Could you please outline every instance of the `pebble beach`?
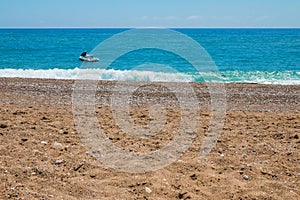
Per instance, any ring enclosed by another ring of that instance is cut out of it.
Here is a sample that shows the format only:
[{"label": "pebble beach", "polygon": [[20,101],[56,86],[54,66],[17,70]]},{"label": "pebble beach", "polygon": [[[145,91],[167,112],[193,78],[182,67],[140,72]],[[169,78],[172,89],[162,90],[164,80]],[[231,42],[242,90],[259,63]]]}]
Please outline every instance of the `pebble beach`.
[{"label": "pebble beach", "polygon": [[[207,135],[210,124],[211,108],[210,94],[205,83],[175,83],[179,84],[189,84],[195,93],[200,106],[198,117],[200,118],[195,138],[185,153],[173,163],[159,170],[143,173],[127,173],[113,169],[102,164],[89,153],[75,126],[72,105],[72,99],[74,80],[0,78],[0,199],[296,199],[300,198],[300,101],[300,85],[272,85],[237,83],[225,83],[226,105],[223,127],[214,147],[208,155],[199,160],[199,153],[203,140]],[[149,139],[135,138],[121,131],[112,115],[110,101],[113,92],[119,92],[115,81],[99,81],[96,93],[95,110],[100,126],[112,144],[128,152],[145,152],[156,151],[172,140],[176,126],[180,121],[180,109],[176,103],[168,111],[168,119],[160,133]],[[132,117],[137,124],[146,124],[151,122],[147,106],[131,107]],[[153,89],[151,93],[144,92],[148,99],[159,104],[162,98],[172,100],[171,92],[161,93]],[[134,82],[117,82],[123,86],[134,85]],[[161,83],[150,83],[149,88],[155,87]]]}]

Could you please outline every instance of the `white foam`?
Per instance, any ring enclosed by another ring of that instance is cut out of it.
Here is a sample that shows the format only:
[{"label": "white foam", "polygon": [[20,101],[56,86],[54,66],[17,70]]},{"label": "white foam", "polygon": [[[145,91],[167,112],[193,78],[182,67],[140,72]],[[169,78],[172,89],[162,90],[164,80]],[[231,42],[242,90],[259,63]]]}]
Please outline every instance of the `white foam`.
[{"label": "white foam", "polygon": [[299,72],[287,71],[275,72],[277,71],[251,71],[247,72],[239,71],[228,71],[223,73],[223,76],[226,77],[224,82],[241,82],[250,83],[267,84],[288,85],[300,85],[300,79]]},{"label": "white foam", "polygon": [[149,71],[125,70],[124,71],[111,69],[108,70],[104,69],[82,69],[77,68],[73,69],[58,69],[40,70],[24,69],[26,70],[20,69],[0,69],[0,77],[8,77],[31,78],[38,78],[61,79],[83,79],[90,78],[100,80],[109,80],[130,81],[142,81],[165,82],[189,82],[194,80],[190,76],[180,73],[173,73],[153,72]]},{"label": "white foam", "polygon": [[249,83],[268,84],[291,85],[300,85],[300,72],[262,72],[258,71],[254,72],[228,71],[219,73],[213,72],[182,73],[174,72],[171,73],[147,71],[131,70],[98,69],[84,69],[76,68],[74,69],[51,69],[47,70],[17,69],[0,69],[0,77],[9,77],[32,78],[66,79],[86,79],[107,80],[130,81],[139,81],[162,82],[192,82],[204,80],[208,82],[240,82]]}]

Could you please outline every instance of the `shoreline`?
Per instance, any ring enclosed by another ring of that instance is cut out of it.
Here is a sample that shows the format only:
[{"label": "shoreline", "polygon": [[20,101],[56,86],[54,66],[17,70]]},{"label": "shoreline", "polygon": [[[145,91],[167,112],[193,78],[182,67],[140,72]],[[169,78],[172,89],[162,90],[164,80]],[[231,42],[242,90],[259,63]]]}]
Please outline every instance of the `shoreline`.
[{"label": "shoreline", "polygon": [[[260,71],[258,75],[261,78],[257,80],[246,76],[245,78],[243,73],[238,71],[221,71],[219,72],[222,77],[221,79],[227,77],[227,72],[229,79],[223,79],[222,81],[218,81],[210,80],[210,75],[203,74],[202,77],[204,81],[196,82],[190,80],[196,80],[197,77],[192,78],[187,75],[183,73],[171,73],[146,71],[144,71],[148,73],[145,80],[137,80],[131,75],[144,77],[144,74],[140,74],[136,75],[130,74],[131,72],[138,73],[140,72],[135,70],[131,71],[127,71],[115,70],[112,69],[102,72],[101,69],[92,68],[91,70],[96,70],[95,73],[103,74],[104,78],[100,80],[102,81],[139,82],[171,82],[194,83],[209,83],[232,84],[248,84],[271,85],[286,85],[290,86],[295,85],[295,86],[300,85],[299,78],[294,74],[299,74],[299,72],[295,72],[291,70],[285,71],[272,71],[278,73],[293,73],[291,74],[282,74],[283,79],[269,78],[272,76],[271,72],[265,71]],[[65,69],[53,68],[48,70],[36,69],[14,69],[10,68],[4,69],[0,69],[0,71],[3,70],[2,74],[1,79],[25,79],[66,80],[64,81],[73,80],[79,80],[78,75],[80,68],[76,68],[72,69]],[[13,76],[7,75],[16,73],[21,73],[21,75]],[[230,74],[235,72],[239,72],[240,74],[233,76]],[[291,76],[289,80],[285,80],[284,77],[288,75]],[[241,76],[243,80],[237,81],[236,78]],[[106,76],[110,76],[112,80],[106,80]],[[131,77],[127,80],[124,80],[124,76]],[[154,77],[154,73],[158,73],[158,77]],[[121,71],[121,80],[118,79]],[[63,76],[61,75],[63,72],[67,73]],[[172,75],[170,80],[168,75]],[[92,73],[91,71],[86,73]],[[82,78],[79,79],[83,80]]]},{"label": "shoreline", "polygon": [[[291,112],[296,113],[300,112],[300,85],[276,85],[266,84],[244,83],[200,83],[192,82],[188,83],[184,82],[141,82],[119,81],[107,81],[99,80],[97,88],[97,98],[96,105],[109,105],[109,99],[111,94],[110,90],[115,91],[116,83],[118,83],[117,87],[130,87],[134,90],[143,85],[161,85],[165,87],[190,87],[192,91],[197,97],[200,104],[204,104],[206,108],[210,103],[211,92],[215,92],[224,93],[226,96],[226,106],[228,110],[233,110],[283,112]],[[68,105],[72,104],[72,97],[74,90],[74,84],[77,80],[47,79],[25,78],[0,78],[1,95],[0,104],[24,104],[28,103],[49,104],[64,104]],[[221,91],[209,91],[208,85],[217,85],[215,89]]]}]

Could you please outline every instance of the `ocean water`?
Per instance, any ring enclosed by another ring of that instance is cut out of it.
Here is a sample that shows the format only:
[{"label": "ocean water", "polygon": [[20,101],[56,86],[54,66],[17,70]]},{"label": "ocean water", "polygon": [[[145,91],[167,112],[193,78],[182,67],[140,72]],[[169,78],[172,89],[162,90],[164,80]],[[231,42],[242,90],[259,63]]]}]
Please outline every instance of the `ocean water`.
[{"label": "ocean water", "polygon": [[[61,79],[76,79],[83,68],[88,73],[97,74],[99,79],[106,80],[135,81],[153,81],[200,82],[204,81],[231,82],[247,82],[265,84],[283,84],[300,85],[300,29],[172,29],[191,38],[203,47],[217,67],[217,71],[197,71],[188,61],[173,53],[158,49],[139,49],[120,56],[107,66],[98,67],[102,64],[100,56],[100,62],[85,66],[78,58],[82,51],[92,52],[100,44],[117,34],[123,33],[129,29],[0,29],[0,77],[56,78]],[[109,48],[106,53],[114,52],[114,48]],[[165,43],[172,42],[172,36],[170,40]],[[123,42],[118,45],[127,45]],[[186,48],[181,46],[177,48]],[[165,66],[169,67],[167,71]]]}]

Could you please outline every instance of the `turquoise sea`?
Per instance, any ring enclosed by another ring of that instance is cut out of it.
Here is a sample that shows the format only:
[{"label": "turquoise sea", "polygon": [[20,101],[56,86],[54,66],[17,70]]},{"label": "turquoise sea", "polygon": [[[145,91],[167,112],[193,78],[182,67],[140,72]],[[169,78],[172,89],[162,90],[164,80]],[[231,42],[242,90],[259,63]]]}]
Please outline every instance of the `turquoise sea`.
[{"label": "turquoise sea", "polygon": [[[188,62],[177,55],[157,49],[140,49],[121,56],[108,66],[94,71],[99,74],[99,79],[106,80],[161,81],[198,81],[247,82],[265,84],[283,84],[300,85],[300,29],[172,29],[191,38],[200,44],[211,57],[218,69],[218,73],[212,72],[201,72],[194,70]],[[92,52],[95,47],[113,36],[129,29],[0,29],[0,77],[56,78],[61,79],[76,79],[82,63],[78,58],[82,51]],[[162,70],[159,65],[169,66],[174,69],[172,73]],[[142,70],[136,70],[134,66],[143,66],[148,66]],[[93,67],[97,68],[97,63],[93,63]]]}]

